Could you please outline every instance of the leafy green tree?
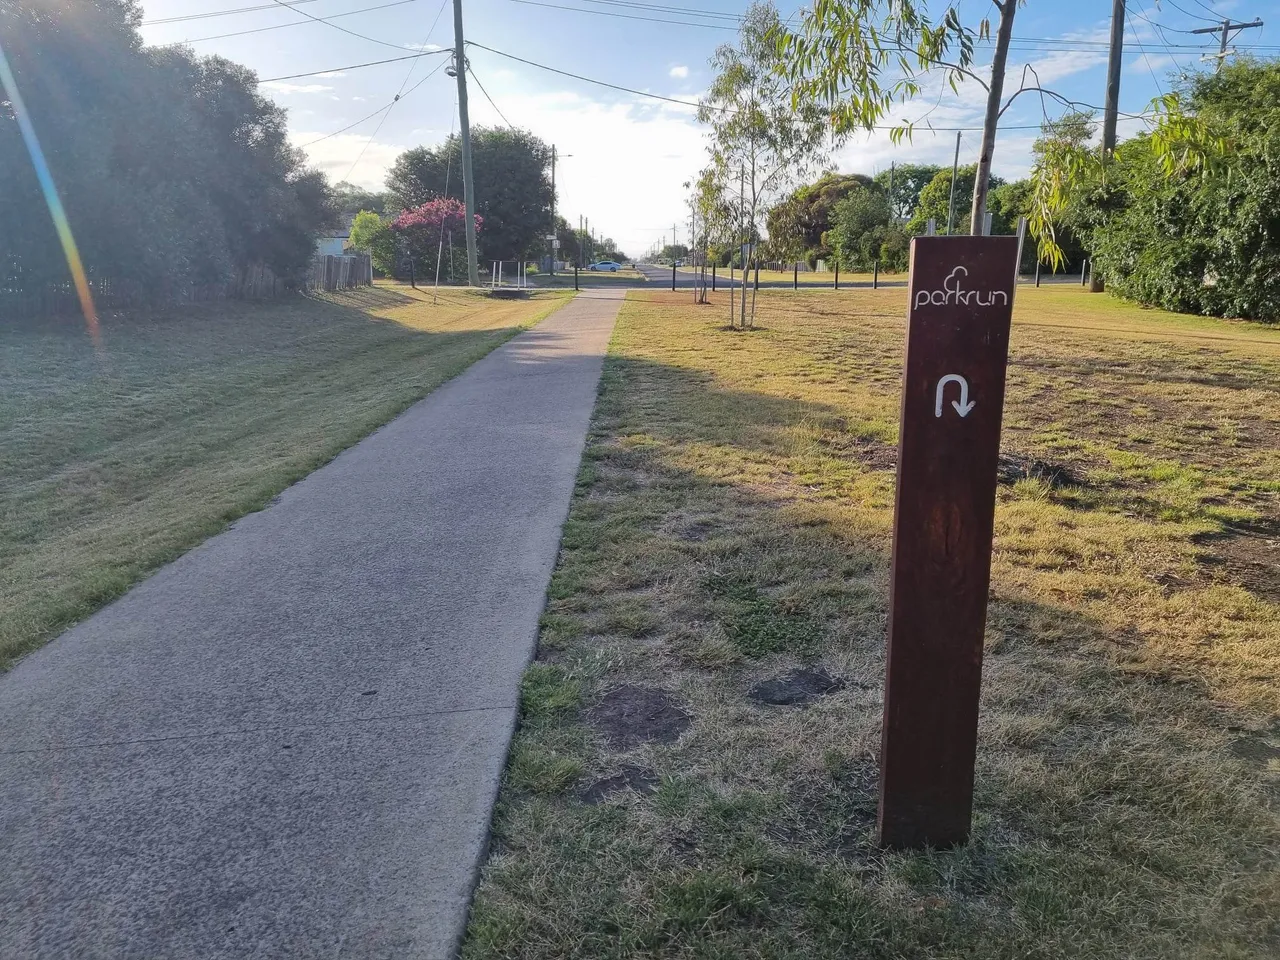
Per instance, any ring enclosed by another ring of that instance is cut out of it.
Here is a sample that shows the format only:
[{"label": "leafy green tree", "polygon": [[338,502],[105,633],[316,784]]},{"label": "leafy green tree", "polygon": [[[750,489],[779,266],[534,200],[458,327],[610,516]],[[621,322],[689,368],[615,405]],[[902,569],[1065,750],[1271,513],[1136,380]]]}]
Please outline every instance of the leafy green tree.
[{"label": "leafy green tree", "polygon": [[[550,179],[551,147],[527,130],[478,127],[472,130],[472,159],[475,187],[476,213],[484,219],[484,238],[478,240],[481,260],[510,260],[545,254],[547,227],[551,220],[552,189]],[[455,134],[437,148],[418,147],[398,156],[387,178],[391,208],[399,210],[414,208],[442,196],[463,199],[463,186],[460,163],[461,141]]]},{"label": "leafy green tree", "polygon": [[874,262],[880,258],[880,248],[885,239],[890,215],[890,202],[884,191],[874,185],[868,186],[860,185],[835,204],[832,214],[833,225],[827,235],[827,241],[841,266],[847,269],[867,270],[872,268]]},{"label": "leafy green tree", "polygon": [[[941,169],[923,189],[912,217],[904,227],[908,235],[920,235],[926,233],[928,219],[934,219],[937,232],[941,234],[946,232],[952,185],[952,174],[950,169]],[[969,219],[977,169],[977,164],[959,167],[956,176],[955,222],[953,226],[953,234],[967,234],[971,232]],[[991,176],[988,188],[993,189],[1002,186],[1004,182],[1000,177]],[[1005,232],[997,229],[993,217],[993,232]]]},{"label": "leafy green tree", "polygon": [[[1099,168],[1101,177],[1088,189],[1077,191],[1072,212],[1089,226],[1090,255],[1112,292],[1148,305],[1203,314],[1280,322],[1280,106],[1280,64],[1242,58],[1214,74],[1195,75],[1177,94],[1181,122],[1193,141],[1171,154],[1160,130],[1120,143],[1112,162]],[[1228,152],[1217,162],[1212,151],[1195,158],[1195,143],[1221,144]]]},{"label": "leafy green tree", "polygon": [[[742,244],[753,242],[763,231],[764,212],[796,181],[812,169],[828,130],[827,115],[814,103],[794,103],[784,77],[785,63],[776,39],[782,28],[777,8],[767,1],[751,4],[740,25],[737,43],[720,45],[710,61],[716,75],[699,107],[699,120],[710,126],[712,184],[719,193],[714,203],[736,203]],[[741,326],[747,326],[746,297],[741,298]]]},{"label": "leafy green tree", "polygon": [[933,164],[907,164],[897,164],[894,169],[882,171],[874,176],[875,183],[888,193],[894,219],[904,221],[912,216],[918,203],[921,192],[944,168]]},{"label": "leafy green tree", "polygon": [[350,242],[353,247],[370,254],[374,268],[386,276],[396,275],[396,240],[390,224],[373,211],[363,210],[355,215],[350,234]]},{"label": "leafy green tree", "polygon": [[785,260],[806,260],[812,268],[817,260],[829,257],[832,252],[822,240],[832,226],[833,209],[843,198],[871,184],[873,180],[865,175],[826,173],[814,183],[801,186],[769,210],[767,224],[770,242],[779,258]]},{"label": "leafy green tree", "polygon": [[376,193],[344,181],[334,185],[334,200],[341,222],[350,223],[360,211],[371,211],[381,216],[387,213],[388,197],[386,193]]},{"label": "leafy green tree", "polygon": [[[195,284],[223,284],[248,267],[264,263],[285,279],[298,274],[313,256],[316,234],[334,225],[335,211],[327,181],[288,142],[285,112],[258,92],[256,77],[247,69],[217,57],[198,57],[182,47],[144,48],[137,29],[142,12],[135,0],[0,0],[0,38],[49,162],[88,272],[157,300],[181,294]],[[66,267],[10,102],[0,103],[0,169],[6,172],[0,191],[0,223],[29,225],[25,231],[0,230],[0,269],[28,285],[65,280]]]},{"label": "leafy green tree", "polygon": [[[830,112],[837,136],[874,128],[885,121],[892,106],[921,94],[924,77],[933,71],[954,89],[969,79],[986,89],[986,110],[969,222],[980,225],[986,211],[986,198],[999,118],[1019,94],[1032,89],[1054,98],[1058,95],[1024,83],[1006,100],[1003,90],[1014,16],[1022,0],[994,0],[991,6],[998,15],[989,68],[981,76],[974,65],[975,41],[991,37],[991,22],[984,17],[971,28],[961,22],[960,3],[929,4],[918,0],[852,0],[837,2],[819,1],[803,14],[800,30],[778,29],[777,38],[787,74],[794,84],[793,103],[812,103]],[[895,125],[891,135],[898,140],[911,136],[911,123]]]}]

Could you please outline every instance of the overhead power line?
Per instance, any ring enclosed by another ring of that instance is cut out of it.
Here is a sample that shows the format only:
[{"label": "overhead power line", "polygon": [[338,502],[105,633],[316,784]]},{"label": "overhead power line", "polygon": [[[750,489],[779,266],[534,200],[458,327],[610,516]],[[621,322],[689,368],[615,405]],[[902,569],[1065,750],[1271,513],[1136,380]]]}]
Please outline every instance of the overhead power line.
[{"label": "overhead power line", "polygon": [[[1218,22],[1219,18],[1215,13],[1213,17],[1206,17],[1202,14],[1192,12],[1181,6],[1172,0],[1164,0],[1171,6],[1188,17],[1208,23]],[[1209,12],[1214,13],[1210,8]]]},{"label": "overhead power line", "polygon": [[300,146],[303,150],[316,144],[346,132],[391,109],[397,102],[410,94],[438,72],[445,64],[441,63],[406,91],[395,96],[392,101],[370,114],[338,130],[332,132]]},{"label": "overhead power line", "polygon": [[437,50],[423,51],[416,54],[335,67],[331,67],[320,70],[262,79],[258,80],[259,84],[319,76],[409,60],[416,60],[422,57],[451,53],[453,48],[442,48]]},{"label": "overhead power line", "polygon": [[[620,8],[634,12],[625,13],[614,10],[598,10],[541,0],[509,0],[519,4],[617,19],[733,31],[743,18],[738,15],[618,0],[580,0],[580,2]],[[1042,50],[1071,49],[1106,51],[1110,45],[1107,41],[1078,38],[1043,37],[1015,37],[1011,41],[1010,49],[1026,52],[1037,52]],[[1188,43],[1175,46],[1198,53],[1204,49],[1202,45]],[[633,11],[640,11],[681,16],[685,19],[675,19],[670,16],[640,16]],[[726,21],[721,23],[705,22],[687,17]],[[1140,41],[1131,25],[1130,29],[1135,35],[1135,42]],[[1194,31],[1178,30],[1180,34]],[[1253,49],[1267,49],[1260,45]],[[1154,26],[1161,26],[1149,20]]]},{"label": "overhead power line", "polygon": [[[701,106],[696,102],[675,98],[627,87],[569,72],[507,53],[474,41],[468,41],[466,45],[549,72],[599,86],[655,100],[697,109]],[[983,130],[980,126],[930,126],[925,129],[930,131],[943,132],[952,132],[961,131],[971,132]],[[1027,125],[1002,125],[1001,130],[1041,129],[1041,123]],[[907,124],[877,125],[872,129],[883,130],[899,129]],[[1143,115],[1123,114],[1126,118],[1137,119],[1147,119]],[[1079,104],[1086,107],[1091,105]]]},{"label": "overhead power line", "polygon": [[[348,181],[355,169],[380,131],[395,104],[401,99],[405,92],[405,88],[417,67],[416,58],[412,63],[392,101],[367,140],[346,174],[342,179]],[[422,43],[423,47],[429,42],[449,0],[443,0],[434,18]],[[423,78],[422,83],[440,69],[445,64],[441,63]]]},{"label": "overhead power line", "polygon": [[[312,21],[301,20],[210,36],[184,40],[183,43],[198,43],[283,29],[307,25]],[[332,20],[416,2],[418,0],[394,0],[392,2],[331,15],[314,21],[326,23]]]},{"label": "overhead power line", "polygon": [[325,24],[338,31],[366,41],[400,50],[409,50],[410,48],[380,40],[360,34],[318,17],[313,16],[305,11],[295,9],[287,0],[273,0],[276,4],[283,8],[288,9],[310,20]]},{"label": "overhead power line", "polygon": [[[277,9],[273,2],[254,6],[169,17],[141,21],[142,26],[160,25],[226,16],[259,11]],[[288,6],[294,6],[315,2],[317,0],[288,0]]]},{"label": "overhead power line", "polygon": [[590,9],[543,2],[539,0],[511,0],[511,2],[538,7],[554,9],[619,19],[715,29],[720,30],[734,31],[738,28],[734,25],[715,23],[704,23],[692,20],[679,20],[651,17],[647,17],[610,11]]},{"label": "overhead power line", "polygon": [[473,69],[468,64],[468,71],[486,99],[507,126],[514,129],[514,126],[507,118],[498,107],[481,82]]}]

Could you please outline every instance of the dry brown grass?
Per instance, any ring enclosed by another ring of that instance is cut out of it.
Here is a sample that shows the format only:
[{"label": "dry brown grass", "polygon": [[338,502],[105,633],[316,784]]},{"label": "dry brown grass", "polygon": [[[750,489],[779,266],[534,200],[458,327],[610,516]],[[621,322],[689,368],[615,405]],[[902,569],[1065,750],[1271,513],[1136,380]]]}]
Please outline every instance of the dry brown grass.
[{"label": "dry brown grass", "polygon": [[78,321],[6,324],[0,344],[0,663],[0,669],[125,590],[138,579],[268,500],[563,301],[563,294],[547,293],[528,301],[500,301],[447,289],[434,306],[429,292],[389,285],[323,297],[272,302],[211,305],[147,315],[116,315],[103,318],[104,352],[96,357]]},{"label": "dry brown grass", "polygon": [[[695,309],[683,293],[633,292],[620,320],[544,620],[539,658],[525,679],[522,721],[496,818],[494,851],[476,898],[465,957],[886,957],[1270,958],[1280,954],[1280,601],[1250,565],[1274,556],[1280,497],[1280,332],[1145,312],[1067,287],[1019,291],[1005,436],[1010,481],[999,490],[973,841],[959,850],[888,854],[872,844],[904,290],[761,294],[760,330],[745,334],[722,329],[728,299]],[[593,705],[623,685],[665,689],[691,722],[677,740],[617,749],[593,722]],[[821,666],[847,686],[805,707],[762,706],[745,696],[754,683],[801,665]]]}]

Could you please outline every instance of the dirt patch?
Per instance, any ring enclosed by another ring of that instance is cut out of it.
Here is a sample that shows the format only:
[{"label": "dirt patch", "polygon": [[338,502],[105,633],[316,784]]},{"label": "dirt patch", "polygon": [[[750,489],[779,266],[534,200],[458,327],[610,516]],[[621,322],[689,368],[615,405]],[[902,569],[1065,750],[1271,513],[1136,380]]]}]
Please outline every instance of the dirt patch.
[{"label": "dirt patch", "polygon": [[1066,465],[1043,460],[1017,453],[1007,452],[1000,454],[997,469],[997,479],[1000,484],[1013,485],[1019,481],[1028,479],[1044,481],[1051,489],[1085,486],[1086,482]]},{"label": "dirt patch", "polygon": [[1265,600],[1280,603],[1280,520],[1265,518],[1260,520],[1227,525],[1221,532],[1198,535],[1192,539],[1198,544],[1212,549],[1198,556],[1201,564],[1217,572],[1219,577],[1235,584]]},{"label": "dirt patch", "polygon": [[877,441],[860,439],[853,442],[848,450],[851,455],[865,466],[872,470],[882,470],[889,471],[896,470],[898,452],[896,446]]},{"label": "dirt patch", "polygon": [[1280,747],[1274,746],[1261,738],[1245,737],[1232,742],[1231,751],[1234,756],[1264,764],[1272,760],[1280,760]]},{"label": "dirt patch", "polygon": [[630,790],[643,794],[651,794],[655,792],[659,781],[657,776],[652,770],[634,765],[624,764],[616,775],[598,780],[581,790],[578,795],[583,802],[593,805],[599,804],[612,795],[624,790]]},{"label": "dirt patch", "polygon": [[706,540],[712,535],[716,528],[715,524],[708,520],[696,520],[685,524],[679,529],[678,534],[681,539],[690,542],[702,542]]},{"label": "dirt patch", "polygon": [[677,705],[668,692],[657,688],[625,684],[609,690],[601,700],[588,711],[588,721],[601,732],[615,750],[628,750],[646,742],[670,743],[675,741],[691,722],[689,715]]},{"label": "dirt patch", "polygon": [[841,678],[833,677],[821,668],[814,670],[800,668],[756,684],[749,690],[747,696],[758,703],[773,705],[806,705],[821,697],[844,689],[847,683]]}]

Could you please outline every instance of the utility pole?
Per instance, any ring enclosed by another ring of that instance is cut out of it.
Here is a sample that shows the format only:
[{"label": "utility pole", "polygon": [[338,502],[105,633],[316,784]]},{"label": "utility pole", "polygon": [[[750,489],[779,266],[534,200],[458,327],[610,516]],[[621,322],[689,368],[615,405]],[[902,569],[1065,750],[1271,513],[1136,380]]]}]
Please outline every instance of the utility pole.
[{"label": "utility pole", "polygon": [[[558,235],[555,210],[556,198],[556,165],[557,149],[553,144],[551,159],[551,235]],[[555,240],[551,240],[550,275],[554,276],[555,272],[556,253]]]},{"label": "utility pole", "polygon": [[958,157],[960,149],[961,139],[961,132],[957,130],[955,152],[953,162],[948,216],[947,233],[948,237],[953,234],[956,191],[956,183],[958,168]]},{"label": "utility pole", "polygon": [[1246,23],[1233,22],[1229,19],[1224,19],[1219,26],[1196,29],[1190,32],[1194,34],[1216,34],[1220,32],[1221,36],[1218,54],[1216,56],[1217,64],[1214,72],[1220,71],[1227,54],[1227,45],[1231,36],[1234,32],[1246,29],[1263,27],[1263,21],[1259,19]]},{"label": "utility pole", "polygon": [[1126,0],[1113,0],[1107,82],[1105,94],[1102,142],[1102,157],[1105,162],[1111,158],[1116,144],[1119,94],[1123,51],[1123,40],[1126,17]]},{"label": "utility pole", "polygon": [[[1109,47],[1109,57],[1105,97],[1101,151],[1103,163],[1108,162],[1113,156],[1117,138],[1118,107],[1123,50],[1123,41],[1126,18],[1126,0],[1113,0]],[[1103,292],[1105,286],[1101,276],[1095,274],[1091,279],[1090,292]]]},{"label": "utility pole", "polygon": [[465,226],[468,260],[468,282],[471,287],[479,287],[478,258],[475,225],[475,203],[466,79],[466,61],[462,9],[462,0],[453,0],[455,35],[454,61],[453,65],[457,81],[461,147],[464,188]]},{"label": "utility pole", "polygon": [[896,163],[891,160],[890,174],[888,184],[888,194],[890,202],[890,222],[896,221],[897,217],[894,207],[893,194],[893,185]]}]

